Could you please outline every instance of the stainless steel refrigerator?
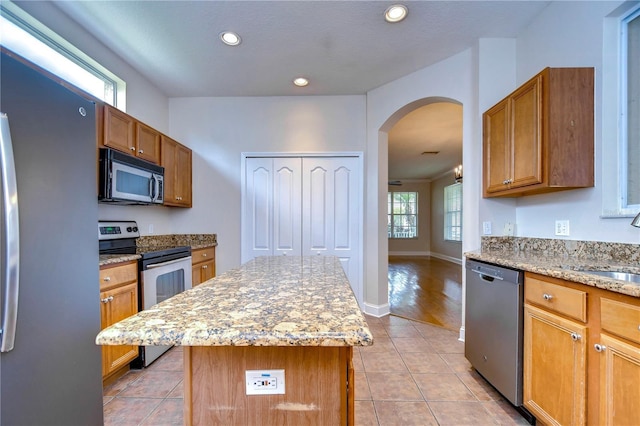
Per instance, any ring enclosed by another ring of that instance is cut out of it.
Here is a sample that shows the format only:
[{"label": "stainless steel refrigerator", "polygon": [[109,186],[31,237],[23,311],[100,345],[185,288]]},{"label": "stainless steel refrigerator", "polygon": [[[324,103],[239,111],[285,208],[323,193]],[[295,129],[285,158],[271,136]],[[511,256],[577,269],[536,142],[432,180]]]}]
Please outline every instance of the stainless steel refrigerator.
[{"label": "stainless steel refrigerator", "polygon": [[101,350],[93,341],[100,329],[98,243],[95,226],[98,220],[96,173],[96,126],[95,105],[2,52],[0,60],[1,162],[2,182],[1,253],[2,287],[0,293],[2,340],[0,359],[0,425],[103,425],[101,362]]}]

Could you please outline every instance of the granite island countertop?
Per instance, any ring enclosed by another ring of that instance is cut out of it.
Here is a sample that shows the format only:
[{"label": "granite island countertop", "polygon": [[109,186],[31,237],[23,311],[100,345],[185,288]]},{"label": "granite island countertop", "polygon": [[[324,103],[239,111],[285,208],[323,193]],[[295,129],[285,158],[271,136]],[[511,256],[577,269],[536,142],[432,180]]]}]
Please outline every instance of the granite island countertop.
[{"label": "granite island countertop", "polygon": [[583,272],[584,270],[601,271],[616,271],[640,274],[640,247],[632,244],[593,242],[563,240],[499,237],[483,237],[481,250],[463,253],[467,259],[472,259],[579,283],[640,298],[640,284],[615,279]]},{"label": "granite island countertop", "polygon": [[338,259],[330,256],[296,257],[260,257],[160,303],[101,331],[95,340],[98,345],[170,345],[193,346],[367,346],[373,344],[373,338]]}]

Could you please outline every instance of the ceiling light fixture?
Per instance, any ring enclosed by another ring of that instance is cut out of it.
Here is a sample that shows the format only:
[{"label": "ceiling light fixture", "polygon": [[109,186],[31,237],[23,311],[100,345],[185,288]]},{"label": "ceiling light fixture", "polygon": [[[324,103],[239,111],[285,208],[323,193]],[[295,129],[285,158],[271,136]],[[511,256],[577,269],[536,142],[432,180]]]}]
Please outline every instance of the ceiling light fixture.
[{"label": "ceiling light fixture", "polygon": [[308,85],[309,84],[309,80],[306,78],[302,77],[298,77],[293,80],[294,85],[298,86],[299,87],[304,87]]},{"label": "ceiling light fixture", "polygon": [[233,32],[229,31],[225,31],[221,33],[220,32],[220,37],[221,41],[227,45],[232,46],[236,46],[240,44],[241,43],[241,39],[239,35]]},{"label": "ceiling light fixture", "polygon": [[394,4],[396,5],[389,6],[384,13],[384,17],[387,22],[392,23],[396,23],[401,21],[405,19],[408,13],[408,8],[401,4]]}]

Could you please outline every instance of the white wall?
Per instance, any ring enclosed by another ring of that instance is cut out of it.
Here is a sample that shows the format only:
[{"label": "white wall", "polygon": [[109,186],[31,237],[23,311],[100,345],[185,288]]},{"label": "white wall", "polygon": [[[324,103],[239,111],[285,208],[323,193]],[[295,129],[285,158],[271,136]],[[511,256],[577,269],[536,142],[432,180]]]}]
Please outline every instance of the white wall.
[{"label": "white wall", "polygon": [[[463,162],[465,170],[465,187],[471,182],[476,182],[480,176],[481,166],[478,160],[481,154],[478,144],[478,128],[474,129],[477,113],[476,84],[474,80],[475,60],[474,51],[470,49],[446,60],[370,91],[367,96],[367,137],[365,221],[365,311],[378,316],[388,312],[388,284],[387,280],[388,252],[386,241],[386,208],[388,147],[387,132],[403,115],[431,101],[445,99],[463,104]],[[465,206],[463,250],[467,245],[471,249],[478,247],[477,224],[478,192],[464,190],[463,202]],[[465,211],[469,205],[469,216]]]},{"label": "white wall", "polygon": [[[571,239],[638,243],[640,239],[640,230],[630,227],[630,218],[601,219],[602,203],[602,174],[617,173],[617,169],[602,169],[602,150],[615,150],[616,136],[602,133],[602,111],[603,25],[604,17],[619,6],[621,2],[552,2],[517,40],[516,85],[512,88],[503,90],[502,97],[547,66],[556,67],[595,67],[595,188],[573,190],[515,199],[515,211],[516,231],[518,236],[554,238],[555,219],[570,219]],[[491,220],[492,215],[498,214],[509,201],[487,202],[488,207],[481,212],[481,220]]]},{"label": "white wall", "polygon": [[220,273],[240,265],[241,255],[241,152],[360,152],[365,150],[365,96],[316,96],[311,97],[253,97],[231,98],[175,98],[170,100],[170,130],[175,137],[194,151],[193,162],[193,208],[177,213],[174,228],[176,232],[214,232],[218,234],[217,269]]}]

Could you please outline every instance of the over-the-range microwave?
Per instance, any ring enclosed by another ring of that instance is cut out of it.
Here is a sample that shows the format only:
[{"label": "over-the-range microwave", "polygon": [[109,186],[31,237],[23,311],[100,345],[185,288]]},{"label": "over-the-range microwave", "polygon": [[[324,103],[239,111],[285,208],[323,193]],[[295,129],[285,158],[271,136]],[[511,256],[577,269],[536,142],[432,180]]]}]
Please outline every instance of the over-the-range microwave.
[{"label": "over-the-range microwave", "polygon": [[107,148],[100,148],[99,161],[99,195],[98,199],[100,202],[121,204],[163,204],[163,190],[164,168],[144,160]]}]

